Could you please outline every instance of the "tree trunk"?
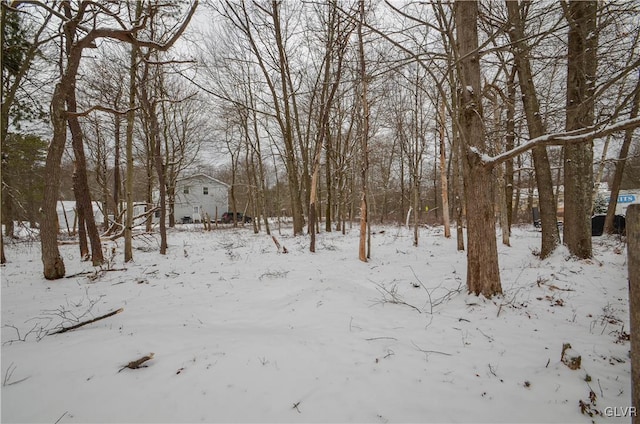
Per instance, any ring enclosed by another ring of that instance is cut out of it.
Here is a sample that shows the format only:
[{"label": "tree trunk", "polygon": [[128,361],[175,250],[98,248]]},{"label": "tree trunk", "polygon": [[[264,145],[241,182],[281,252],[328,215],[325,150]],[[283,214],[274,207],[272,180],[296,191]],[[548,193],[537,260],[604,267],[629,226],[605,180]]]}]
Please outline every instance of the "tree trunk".
[{"label": "tree trunk", "polygon": [[[541,117],[539,104],[528,56],[529,48],[525,41],[524,24],[517,1],[507,1],[508,18],[511,23],[509,34],[514,47],[512,51],[514,55],[527,123],[530,139],[542,136],[545,132]],[[559,231],[557,227],[557,210],[553,188],[553,181],[546,147],[538,144],[532,151],[534,165],[539,198],[540,217],[542,228],[541,258],[545,258],[551,254],[560,243]]]},{"label": "tree trunk", "polygon": [[[5,222],[6,218],[5,209],[5,205],[7,193],[5,189],[4,155],[0,155],[0,184],[0,225]],[[8,125],[8,113],[5,117],[5,108],[4,83],[0,83],[0,101],[2,108],[2,117],[0,117],[0,146],[5,146],[5,142]],[[5,8],[0,6],[0,50],[4,45],[4,37],[6,18],[6,12]],[[6,259],[4,251],[4,238],[0,227],[0,264],[6,264]],[[4,76],[4,70],[0,65],[0,72]],[[3,64],[1,58],[0,59],[0,64]]]},{"label": "tree trunk", "polygon": [[[84,221],[84,226],[79,220],[79,229],[86,228],[86,232],[91,246],[91,257],[93,266],[101,265],[104,261],[100,236],[96,225],[88,183],[88,179],[82,129],[79,122],[78,118],[74,116],[68,116],[68,125],[71,133],[72,143],[75,159],[74,182],[74,191],[79,217],[81,210]],[[71,89],[68,91],[66,101],[68,114],[77,112],[77,106],[75,90],[75,78],[74,76]]]},{"label": "tree trunk", "polygon": [[[343,59],[345,52],[346,41],[349,36],[338,33],[336,2],[330,5],[328,20],[328,31],[323,64],[323,79],[320,98],[320,108],[318,113],[317,132],[310,191],[309,202],[309,224],[308,231],[311,237],[310,246],[310,251],[315,253],[315,232],[314,227],[317,222],[316,215],[319,208],[317,204],[317,191],[319,183],[319,177],[321,162],[321,156],[325,141],[329,141],[330,134],[329,127],[330,113],[337,90],[341,81]],[[327,199],[327,220],[326,227],[330,229],[330,200]],[[329,173],[330,154],[327,149],[326,158],[326,172]],[[330,178],[327,178],[327,191],[330,192]],[[334,70],[333,63],[334,56],[337,61]],[[337,37],[344,37],[344,40],[338,40]],[[331,75],[335,72],[333,80]]]},{"label": "tree trunk", "polygon": [[298,167],[294,148],[293,121],[289,94],[287,72],[288,63],[283,41],[279,12],[280,5],[278,1],[272,0],[272,13],[275,35],[279,58],[279,68],[282,85],[282,100],[284,104],[284,121],[283,134],[285,145],[285,159],[287,167],[287,174],[289,182],[289,191],[290,195],[293,220],[293,229],[294,235],[302,234],[304,225],[303,209],[301,195],[301,186],[298,175]]},{"label": "tree trunk", "polygon": [[[515,81],[515,75],[517,71],[514,66],[508,76],[507,85],[507,97],[505,151],[509,151],[515,147],[515,102],[516,96]],[[510,232],[513,221],[513,207],[514,203],[513,199],[514,189],[514,172],[513,159],[510,159],[505,162],[505,201],[507,208],[508,218],[508,227]],[[515,202],[517,211],[519,203]]]},{"label": "tree trunk", "polygon": [[360,0],[360,19],[358,23],[358,46],[360,71],[362,120],[361,137],[362,162],[360,175],[361,179],[360,228],[359,253],[359,260],[366,262],[369,255],[366,248],[367,240],[367,223],[368,219],[367,190],[368,152],[369,122],[368,85],[368,76],[366,72],[366,64],[364,50],[364,42],[362,29],[365,18],[365,0]]},{"label": "tree trunk", "polygon": [[453,184],[454,201],[456,226],[456,247],[458,251],[465,251],[464,232],[464,198],[463,200],[464,192],[461,173],[460,158],[459,137],[455,135],[456,132],[454,127],[453,156],[452,176]]},{"label": "tree trunk", "polygon": [[[11,238],[14,236],[14,224],[13,201],[13,194],[11,189],[12,185],[11,179],[6,175],[7,173],[3,171],[2,180],[2,223],[5,227],[4,235]],[[4,164],[2,166],[4,169]]]},{"label": "tree trunk", "polygon": [[[631,345],[631,392],[632,404],[636,411],[640,410],[640,205],[630,205],[627,211],[627,226],[628,248],[627,247],[628,256],[629,297]],[[639,421],[634,413],[632,421],[635,424]]]},{"label": "tree trunk", "polygon": [[497,172],[497,179],[498,189],[497,200],[499,207],[499,216],[503,245],[510,246],[509,212],[507,207],[506,188],[507,183],[506,180],[506,173],[502,164],[499,164],[496,170]]},{"label": "tree trunk", "polygon": [[113,211],[114,221],[121,224],[120,210],[120,193],[122,184],[121,179],[120,156],[120,144],[121,122],[121,117],[117,114],[114,118],[114,170],[113,199]]},{"label": "tree trunk", "polygon": [[458,108],[460,127],[460,135],[463,151],[462,157],[465,181],[465,195],[467,207],[467,231],[468,237],[467,264],[467,285],[469,292],[489,298],[502,292],[499,272],[493,201],[491,188],[492,180],[490,169],[484,166],[480,156],[487,151],[483,122],[480,69],[478,46],[477,24],[478,20],[478,1],[455,2],[454,9],[459,59],[459,81],[461,88]]},{"label": "tree trunk", "polygon": [[325,232],[332,232],[332,221],[334,217],[333,177],[332,172],[332,165],[333,157],[331,134],[330,128],[327,125],[325,139],[326,148],[325,149],[325,183],[327,191],[325,213]]},{"label": "tree trunk", "polygon": [[252,106],[253,120],[253,130],[256,142],[255,144],[255,148],[257,156],[258,166],[259,190],[259,201],[265,228],[266,235],[271,235],[271,231],[269,221],[269,213],[267,205],[266,193],[267,189],[266,179],[261,148],[261,137],[258,128],[257,114],[252,94],[250,92],[250,101]]},{"label": "tree trunk", "polygon": [[[618,197],[622,181],[625,166],[629,151],[630,146],[632,142],[634,129],[627,129],[625,133],[618,159],[615,164],[615,169],[613,181],[611,187],[610,200],[607,211],[604,226],[604,232],[611,235],[614,231],[614,220]],[[640,105],[640,77],[636,86],[630,116],[630,120],[638,116]]]},{"label": "tree trunk", "polygon": [[65,145],[67,124],[66,120],[64,79],[55,86],[51,104],[51,120],[53,128],[53,137],[48,149],[47,157],[45,163],[45,179],[42,209],[42,215],[40,222],[41,251],[44,277],[50,280],[62,278],[65,274],[65,267],[63,259],[59,252],[57,240],[58,228],[58,219],[56,207],[60,184],[61,170],[60,164]]},{"label": "tree trunk", "polygon": [[[568,46],[567,82],[566,130],[570,131],[590,126],[594,123],[594,100],[597,63],[597,27],[596,22],[598,5],[597,1],[574,1],[569,2],[567,19],[569,23]],[[590,258],[592,254],[591,227],[593,182],[593,140],[579,143],[570,143],[565,146],[564,165],[564,198],[565,202],[564,231],[564,242],[572,254],[579,258]]]},{"label": "tree trunk", "polygon": [[[148,63],[152,56],[151,51],[145,55],[146,61],[140,85],[140,98],[148,125],[149,131],[147,135],[149,140],[150,152],[153,158],[153,164],[156,170],[159,195],[159,205],[160,213],[159,219],[160,243],[160,254],[165,255],[168,246],[167,242],[166,221],[167,216],[166,193],[166,179],[165,166],[162,154],[162,144],[160,138],[160,127],[156,100],[151,98],[148,88],[148,85],[155,83],[150,79],[149,67],[155,65]],[[151,75],[152,80],[158,77]]]},{"label": "tree trunk", "polygon": [[[125,262],[129,262],[133,260],[132,246],[133,236],[133,211],[134,207],[133,190],[134,167],[133,156],[133,138],[135,119],[135,114],[134,110],[136,102],[136,83],[138,48],[134,43],[131,47],[129,67],[129,92],[126,133],[126,182],[125,186],[126,206],[126,210],[124,234],[124,256]],[[136,23],[142,14],[142,0],[137,0],[135,10]]]},{"label": "tree trunk", "polygon": [[439,130],[440,164],[440,170],[441,192],[443,213],[444,233],[445,238],[450,238],[451,236],[449,210],[448,185],[448,181],[446,163],[445,123],[445,109],[444,100],[441,99],[438,132]]},{"label": "tree trunk", "polygon": [[[88,260],[90,256],[89,253],[89,248],[87,240],[87,235],[85,221],[85,212],[77,198],[76,197],[75,208],[75,219],[77,219],[78,227],[78,241],[80,256],[81,260]],[[79,183],[79,178],[78,174],[74,168],[74,172],[72,177],[73,183],[73,187],[74,193],[80,192]],[[65,204],[62,204],[63,209]]]}]

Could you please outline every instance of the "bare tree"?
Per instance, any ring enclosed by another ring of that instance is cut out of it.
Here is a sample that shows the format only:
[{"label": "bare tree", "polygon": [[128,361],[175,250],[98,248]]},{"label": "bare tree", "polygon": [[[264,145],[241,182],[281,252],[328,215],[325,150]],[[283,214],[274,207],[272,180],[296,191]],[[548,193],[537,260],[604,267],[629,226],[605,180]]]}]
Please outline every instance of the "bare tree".
[{"label": "bare tree", "polygon": [[357,26],[358,44],[358,52],[360,79],[360,95],[361,119],[362,121],[359,133],[362,154],[360,175],[361,183],[360,224],[359,259],[365,263],[368,259],[367,244],[368,207],[367,198],[367,175],[369,163],[368,154],[369,130],[369,110],[368,87],[370,77],[367,73],[364,44],[363,25],[366,20],[365,0],[359,0],[359,21]]},{"label": "bare tree", "polygon": [[[324,70],[321,84],[320,103],[315,144],[315,152],[313,160],[313,171],[310,190],[309,217],[308,230],[310,237],[310,251],[315,252],[316,231],[315,226],[317,221],[318,197],[317,192],[319,179],[321,156],[325,140],[330,139],[330,113],[336,93],[341,83],[342,71],[342,65],[352,28],[347,27],[346,31],[341,30],[344,24],[340,19],[335,1],[331,1],[327,6],[327,29],[325,51],[321,69]],[[337,64],[332,62],[337,58]]]},{"label": "bare tree", "polygon": [[498,263],[493,202],[491,195],[491,170],[485,166],[480,156],[487,149],[486,145],[481,96],[482,92],[480,74],[477,25],[478,17],[478,5],[476,1],[456,2],[454,6],[459,63],[460,102],[458,106],[463,167],[464,171],[468,232],[467,277],[467,285],[469,292],[489,298],[502,292]]},{"label": "bare tree", "polygon": [[[91,2],[82,2],[76,10],[72,10],[67,3],[60,3],[66,6],[62,24],[65,30],[62,36],[67,38],[67,49],[65,53],[65,62],[60,80],[56,85],[51,105],[51,116],[54,134],[48,150],[45,171],[49,177],[46,181],[41,228],[42,258],[44,267],[44,276],[48,279],[55,279],[63,277],[65,273],[65,266],[57,245],[57,219],[56,206],[61,174],[60,164],[66,140],[67,110],[67,103],[73,108],[76,79],[83,51],[92,46],[100,39],[110,39],[162,50],[168,49],[184,31],[197,5],[197,0],[190,9],[186,17],[171,37],[164,43],[148,40],[139,40],[134,37],[137,25],[145,25],[148,21],[148,16],[142,21],[129,26],[117,15],[118,5],[110,5],[116,9],[106,15],[104,5],[97,5]],[[114,20],[115,27],[109,28],[102,22],[102,18]],[[93,22],[96,26],[88,28],[84,22]],[[38,7],[50,7],[45,4],[37,3]],[[100,20],[101,26],[96,25]]]},{"label": "bare tree", "polygon": [[[595,89],[597,65],[597,15],[598,5],[596,1],[570,1],[565,15],[569,23],[568,46],[566,131],[589,127],[594,124]],[[592,257],[591,227],[593,176],[593,141],[566,145],[564,157],[564,185],[565,201],[564,242],[572,254],[580,258],[588,258]]]},{"label": "bare tree", "polygon": [[[511,25],[509,34],[513,47],[512,51],[518,76],[530,138],[535,138],[541,136],[546,132],[543,124],[539,102],[529,59],[529,47],[526,42],[524,30],[525,26],[522,12],[526,10],[526,4],[519,8],[518,1],[507,1],[508,18]],[[553,185],[549,160],[545,146],[539,145],[532,149],[539,198],[540,214],[542,229],[542,245],[540,254],[543,259],[550,255],[560,242],[559,231],[557,225],[556,203],[553,191]]]}]

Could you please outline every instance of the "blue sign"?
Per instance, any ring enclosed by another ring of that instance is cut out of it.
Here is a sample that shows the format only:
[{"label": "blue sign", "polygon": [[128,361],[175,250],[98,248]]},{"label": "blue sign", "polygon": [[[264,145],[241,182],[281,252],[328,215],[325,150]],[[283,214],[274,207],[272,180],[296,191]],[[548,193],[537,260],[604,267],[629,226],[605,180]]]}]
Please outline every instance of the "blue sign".
[{"label": "blue sign", "polygon": [[631,203],[635,202],[636,198],[635,195],[631,195],[630,194],[626,195],[619,195],[618,198],[617,202],[620,203]]}]

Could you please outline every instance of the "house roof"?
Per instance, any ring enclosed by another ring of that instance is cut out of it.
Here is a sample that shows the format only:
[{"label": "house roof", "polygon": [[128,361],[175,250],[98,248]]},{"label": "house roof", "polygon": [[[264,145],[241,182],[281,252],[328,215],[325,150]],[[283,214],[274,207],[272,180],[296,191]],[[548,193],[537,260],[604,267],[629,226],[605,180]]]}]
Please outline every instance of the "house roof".
[{"label": "house roof", "polygon": [[181,178],[178,179],[177,182],[181,182],[191,180],[198,178],[204,178],[210,181],[218,184],[223,185],[228,188],[232,187],[230,185],[212,177],[203,173],[199,173],[197,174],[196,174]]}]

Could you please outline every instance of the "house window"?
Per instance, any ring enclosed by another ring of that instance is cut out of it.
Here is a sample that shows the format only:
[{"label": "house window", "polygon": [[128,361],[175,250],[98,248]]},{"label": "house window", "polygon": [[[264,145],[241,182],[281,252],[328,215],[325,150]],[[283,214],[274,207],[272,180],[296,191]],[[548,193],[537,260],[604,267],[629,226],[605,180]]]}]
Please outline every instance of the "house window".
[{"label": "house window", "polygon": [[187,186],[185,186],[183,190],[184,195],[185,194],[189,194],[189,187]]},{"label": "house window", "polygon": [[203,195],[208,195],[209,193],[208,187],[203,187]]}]

